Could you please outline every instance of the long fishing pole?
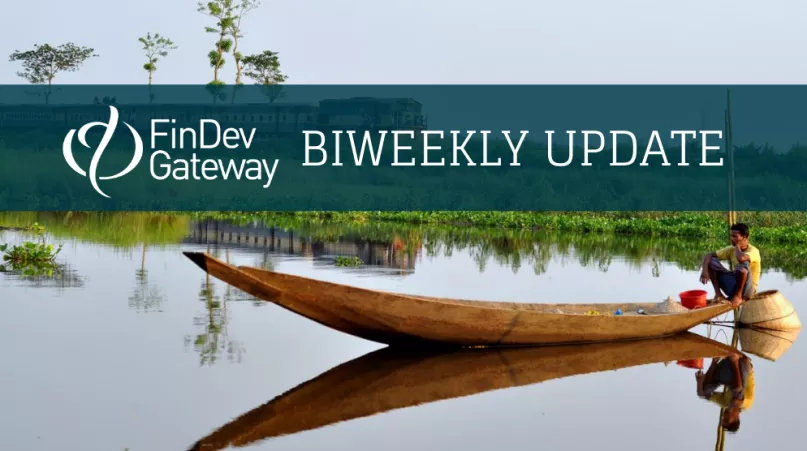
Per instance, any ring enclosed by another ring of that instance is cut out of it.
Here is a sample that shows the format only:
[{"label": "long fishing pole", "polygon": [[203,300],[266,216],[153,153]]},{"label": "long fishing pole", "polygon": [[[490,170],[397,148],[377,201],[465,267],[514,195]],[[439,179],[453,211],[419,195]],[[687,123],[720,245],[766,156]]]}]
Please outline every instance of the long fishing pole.
[{"label": "long fishing pole", "polygon": [[733,145],[731,111],[731,92],[727,89],[727,105],[724,118],[725,122],[726,146],[726,154],[728,162],[727,180],[728,188],[728,221],[730,226],[737,222],[736,207],[736,192],[734,147]]},{"label": "long fishing pole", "polygon": [[736,187],[735,168],[736,166],[735,151],[733,143],[733,130],[731,104],[731,92],[729,88],[727,95],[728,123],[728,146],[731,158],[730,169],[731,188],[730,195],[732,218],[732,223],[737,223],[736,191]]},{"label": "long fishing pole", "polygon": [[[730,236],[730,227],[737,222],[736,211],[735,185],[734,170],[734,151],[732,139],[731,108],[731,92],[729,88],[727,91],[727,104],[725,115],[726,143],[727,148],[726,152],[729,164],[728,175],[728,208],[729,238]],[[737,349],[739,344],[738,309],[733,309],[734,317],[734,321],[711,321],[710,324],[715,324],[724,325],[730,322],[733,329],[733,334],[731,342],[731,347]],[[723,451],[725,443],[725,431],[722,426],[722,419],[726,409],[721,407],[717,431],[717,438],[715,446],[715,451]],[[734,266],[730,261],[731,270],[734,270]]]}]

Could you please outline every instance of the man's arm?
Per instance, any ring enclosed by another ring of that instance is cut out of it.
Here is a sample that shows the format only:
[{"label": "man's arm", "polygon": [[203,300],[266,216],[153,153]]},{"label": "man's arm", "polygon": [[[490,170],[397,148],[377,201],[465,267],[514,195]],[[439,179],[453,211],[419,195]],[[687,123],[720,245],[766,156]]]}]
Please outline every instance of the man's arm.
[{"label": "man's arm", "polygon": [[712,252],[705,255],[702,264],[701,282],[705,284],[709,281],[709,267],[712,259],[717,257],[717,252]]},{"label": "man's arm", "polygon": [[747,262],[751,260],[751,256],[747,254],[741,250],[739,244],[736,246],[734,246],[734,251],[736,256],[739,263]]},{"label": "man's arm", "polygon": [[704,385],[707,380],[711,381],[717,368],[718,360],[713,358],[712,361],[705,375],[701,370],[696,373],[697,389],[697,395],[702,398],[706,398],[707,396],[705,392]]},{"label": "man's arm", "polygon": [[705,375],[700,371],[699,370],[696,374],[696,381],[697,385],[696,386],[697,396],[703,398],[705,398],[704,387],[703,388],[705,377]]}]

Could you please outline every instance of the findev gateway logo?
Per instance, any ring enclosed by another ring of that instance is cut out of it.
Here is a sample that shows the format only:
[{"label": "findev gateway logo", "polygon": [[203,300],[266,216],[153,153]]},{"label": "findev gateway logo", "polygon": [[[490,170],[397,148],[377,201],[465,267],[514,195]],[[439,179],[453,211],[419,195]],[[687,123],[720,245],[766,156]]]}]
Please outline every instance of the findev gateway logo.
[{"label": "findev gateway logo", "polygon": [[[100,122],[91,122],[81,127],[78,131],[78,139],[84,147],[90,148],[86,139],[87,131],[96,126],[105,128],[102,139],[94,153],[90,163],[89,171],[89,178],[94,189],[103,196],[109,198],[98,186],[98,180],[109,180],[121,177],[132,171],[141,160],[143,153],[143,144],[140,135],[130,124],[123,122],[133,135],[135,147],[133,158],[125,169],[114,175],[98,177],[97,170],[100,159],[111,139],[116,129],[119,116],[118,110],[114,106],[110,106],[110,119],[108,123]],[[76,129],[71,129],[67,134],[63,143],[63,155],[70,168],[82,176],[87,177],[88,175],[77,163],[73,155],[72,144]]]},{"label": "findev gateway logo", "polygon": [[[242,128],[226,128],[222,131],[221,125],[215,119],[200,119],[198,129],[185,127],[181,128],[175,126],[176,119],[150,119],[150,129],[151,155],[149,159],[150,175],[157,180],[205,180],[228,179],[267,180],[262,188],[269,188],[280,160],[275,159],[271,167],[266,159],[200,159],[194,151],[190,159],[174,158],[165,150],[157,150],[157,141],[170,141],[170,150],[199,149],[218,149],[221,143],[228,151],[240,148],[249,149],[254,142],[256,129],[252,128],[249,134]],[[108,176],[99,176],[97,172],[100,160],[116,131],[120,116],[118,110],[110,104],[110,120],[106,123],[98,121],[87,123],[78,130],[74,129],[69,130],[63,142],[63,155],[70,168],[81,176],[89,178],[94,189],[102,196],[111,198],[99,188],[98,180],[110,180],[119,178],[130,173],[138,166],[144,155],[143,141],[137,130],[127,122],[123,122],[131,133],[134,143],[134,151],[131,159],[124,169],[116,174]],[[93,155],[87,172],[77,162],[74,156],[72,144],[77,132],[79,141],[86,149],[92,149],[87,140],[87,133],[94,127],[102,127],[105,131]],[[215,128],[214,141],[210,141],[210,127]]]}]

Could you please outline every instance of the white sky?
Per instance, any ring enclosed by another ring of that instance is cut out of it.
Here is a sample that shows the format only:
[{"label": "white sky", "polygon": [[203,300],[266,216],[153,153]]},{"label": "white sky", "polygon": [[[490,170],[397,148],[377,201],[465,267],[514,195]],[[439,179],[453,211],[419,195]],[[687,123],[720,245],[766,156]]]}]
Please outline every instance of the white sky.
[{"label": "white sky", "polygon": [[[264,0],[262,6],[244,21],[246,35],[241,44],[244,53],[256,53],[268,49],[280,52],[282,67],[294,84],[513,83],[804,83],[807,72],[807,36],[803,31],[803,21],[807,14],[807,4],[796,0],[769,0],[764,4],[749,0],[687,0],[667,1],[625,0],[573,0],[550,2],[519,0],[408,0],[404,2],[376,0],[298,0],[282,2]],[[21,83],[17,65],[8,62],[7,54],[47,42],[55,45],[70,41],[95,48],[100,57],[87,63],[79,72],[58,75],[57,83],[106,84],[134,84],[147,82],[139,37],[150,31],[169,35],[180,47],[159,64],[154,83],[187,84],[207,83],[213,77],[206,58],[216,39],[202,30],[212,20],[196,12],[196,0],[142,0],[135,2],[115,0],[31,0],[3,5],[4,25],[0,32],[0,84]],[[222,77],[230,84],[234,78],[233,64],[229,60]]]}]

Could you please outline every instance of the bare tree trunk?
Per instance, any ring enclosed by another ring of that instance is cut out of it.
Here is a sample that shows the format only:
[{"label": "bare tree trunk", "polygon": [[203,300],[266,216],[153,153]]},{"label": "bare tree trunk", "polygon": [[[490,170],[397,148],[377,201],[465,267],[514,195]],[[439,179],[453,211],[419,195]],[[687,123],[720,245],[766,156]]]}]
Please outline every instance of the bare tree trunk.
[{"label": "bare tree trunk", "polygon": [[49,104],[49,98],[51,94],[52,84],[52,80],[53,76],[51,74],[48,78],[48,85],[47,89],[45,93],[45,101],[46,105]]},{"label": "bare tree trunk", "polygon": [[242,69],[240,63],[240,59],[238,56],[238,33],[233,33],[234,46],[233,49],[233,55],[235,59],[236,67],[236,78],[235,82],[237,86],[241,84],[241,77]]}]

